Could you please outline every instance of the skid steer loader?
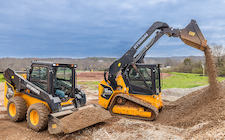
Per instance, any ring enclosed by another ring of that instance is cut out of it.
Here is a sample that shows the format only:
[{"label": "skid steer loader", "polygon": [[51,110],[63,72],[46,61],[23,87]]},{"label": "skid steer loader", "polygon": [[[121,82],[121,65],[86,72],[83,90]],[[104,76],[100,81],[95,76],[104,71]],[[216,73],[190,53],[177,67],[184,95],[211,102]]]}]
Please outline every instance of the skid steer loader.
[{"label": "skid steer loader", "polygon": [[8,115],[11,121],[22,121],[26,118],[29,127],[36,131],[40,131],[48,127],[48,131],[52,134],[63,133],[70,133],[103,121],[111,117],[110,113],[104,109],[98,106],[94,105],[85,106],[86,102],[86,98],[85,94],[76,84],[76,65],[72,64],[65,64],[46,62],[33,61],[27,73],[22,76],[16,72],[8,68],[4,73],[5,82],[4,105],[7,109]]},{"label": "skid steer loader", "polygon": [[[144,64],[143,60],[147,51],[165,34],[171,37],[178,37],[186,44],[193,47],[203,51],[207,45],[207,41],[202,34],[200,30],[196,21],[192,20],[186,28],[182,29],[174,29],[170,27],[165,23],[161,22],[155,22],[144,34],[122,57],[114,62],[104,74],[104,79],[99,84],[99,104],[105,108],[109,110],[112,115],[118,115],[126,117],[147,120],[153,120],[157,117],[159,112],[163,107],[163,102],[161,98],[161,89],[160,68],[160,64]],[[156,30],[155,35],[147,45],[134,57],[134,56],[138,49]]]}]

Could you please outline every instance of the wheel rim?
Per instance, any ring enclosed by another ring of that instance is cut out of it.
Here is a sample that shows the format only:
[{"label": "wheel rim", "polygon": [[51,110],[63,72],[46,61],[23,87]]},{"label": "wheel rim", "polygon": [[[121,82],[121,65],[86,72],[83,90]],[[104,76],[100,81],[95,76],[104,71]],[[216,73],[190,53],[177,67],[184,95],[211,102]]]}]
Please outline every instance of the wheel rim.
[{"label": "wheel rim", "polygon": [[11,103],[9,106],[9,113],[11,117],[14,117],[16,114],[16,105],[15,107],[14,103]]},{"label": "wheel rim", "polygon": [[30,121],[32,124],[33,125],[37,125],[39,121],[39,115],[37,111],[36,110],[32,110],[30,113]]}]

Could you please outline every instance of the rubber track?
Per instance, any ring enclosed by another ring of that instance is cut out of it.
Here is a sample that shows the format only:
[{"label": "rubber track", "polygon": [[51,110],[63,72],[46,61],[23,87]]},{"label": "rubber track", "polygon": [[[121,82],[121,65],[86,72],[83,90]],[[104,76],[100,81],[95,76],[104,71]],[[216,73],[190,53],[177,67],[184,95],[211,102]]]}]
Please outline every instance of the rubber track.
[{"label": "rubber track", "polygon": [[[158,109],[150,104],[151,103],[147,103],[143,101],[142,100],[137,98],[130,95],[123,94],[119,94],[115,96],[113,100],[108,109],[109,109],[109,112],[113,115],[123,116],[128,118],[137,119],[151,121],[155,120],[155,117],[156,119],[159,113]],[[136,116],[133,116],[117,114],[112,112],[112,109],[116,102],[116,99],[119,97],[121,97],[133,102],[138,104],[142,106],[152,110],[153,112],[154,110],[155,116],[153,119]]]},{"label": "rubber track", "polygon": [[[27,120],[28,126],[32,129],[36,131],[41,131],[47,128],[48,124],[48,116],[50,113],[49,108],[48,110],[47,106],[42,103],[35,103],[37,104],[32,104],[28,109],[27,116]],[[37,126],[33,126],[31,123],[30,121],[29,123],[29,112],[32,110],[35,109],[37,112],[38,110],[39,116],[39,124],[38,122]]]}]

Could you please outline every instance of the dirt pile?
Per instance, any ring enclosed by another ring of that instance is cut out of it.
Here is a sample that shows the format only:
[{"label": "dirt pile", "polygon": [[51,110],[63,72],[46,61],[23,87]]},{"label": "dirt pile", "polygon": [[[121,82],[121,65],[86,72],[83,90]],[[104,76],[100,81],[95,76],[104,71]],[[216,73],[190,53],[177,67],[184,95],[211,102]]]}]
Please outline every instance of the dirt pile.
[{"label": "dirt pile", "polygon": [[109,112],[102,108],[98,107],[88,107],[90,108],[86,108],[73,113],[72,114],[65,117],[59,120],[65,124],[65,133],[70,133],[84,128],[106,120],[111,118],[112,117]]},{"label": "dirt pile", "polygon": [[[213,121],[222,120],[220,119],[225,120],[225,110],[224,112],[225,104],[225,96],[216,96],[214,97],[208,96],[212,94],[210,89],[211,88],[207,87],[203,89],[195,91],[173,102],[168,102],[163,111],[159,114],[159,116],[156,121],[162,124],[170,125],[184,128],[191,127],[197,124],[207,121]],[[225,92],[225,82],[221,82],[218,86],[224,87],[218,90],[221,94],[225,95],[224,90]]]},{"label": "dirt pile", "polygon": [[205,54],[209,79],[210,86],[204,88],[191,93],[173,102],[167,102],[164,109],[160,114],[156,121],[162,124],[170,125],[185,128],[192,127],[197,124],[205,122],[209,123],[208,125],[204,125],[203,129],[207,128],[212,127],[217,124],[218,121],[225,120],[225,82],[222,82],[218,84],[216,78],[217,75],[215,65],[213,61],[213,59],[211,55],[210,49],[207,45],[207,47],[205,50]]}]

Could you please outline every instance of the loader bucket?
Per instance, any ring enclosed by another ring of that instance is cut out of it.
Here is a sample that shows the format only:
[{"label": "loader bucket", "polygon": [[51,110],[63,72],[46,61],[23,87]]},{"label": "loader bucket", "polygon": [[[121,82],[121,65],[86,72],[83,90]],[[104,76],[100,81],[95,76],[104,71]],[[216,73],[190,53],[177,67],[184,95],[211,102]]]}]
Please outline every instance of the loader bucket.
[{"label": "loader bucket", "polygon": [[[112,117],[110,113],[106,110],[101,107],[94,105],[89,105],[87,106],[81,107],[79,108],[74,112],[70,110],[65,111],[51,114],[50,116],[49,114],[48,131],[51,133],[49,134],[65,133],[63,134],[70,133],[71,133],[79,130],[106,120]],[[63,117],[62,117],[65,114],[71,114]]]},{"label": "loader bucket", "polygon": [[196,21],[195,20],[191,20],[191,21],[187,27],[181,30],[180,37],[183,42],[188,45],[198,49],[204,51],[204,50],[207,45],[207,41],[204,37]]}]

